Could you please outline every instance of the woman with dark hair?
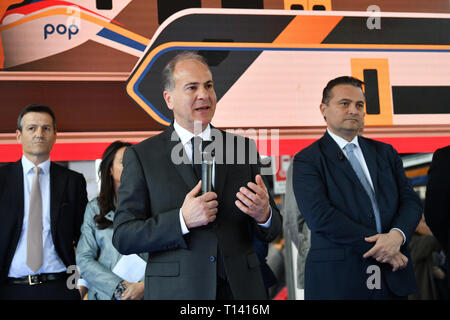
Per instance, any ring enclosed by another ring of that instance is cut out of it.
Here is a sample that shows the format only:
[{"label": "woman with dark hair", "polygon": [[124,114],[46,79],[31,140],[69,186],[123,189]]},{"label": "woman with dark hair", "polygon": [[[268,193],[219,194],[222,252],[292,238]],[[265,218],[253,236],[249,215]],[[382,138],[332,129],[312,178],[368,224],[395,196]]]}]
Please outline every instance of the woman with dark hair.
[{"label": "woman with dark hair", "polygon": [[144,292],[144,282],[132,283],[127,282],[117,275],[112,271],[115,266],[122,256],[112,244],[113,227],[112,229],[115,207],[117,200],[117,191],[120,185],[120,177],[123,169],[122,162],[123,155],[126,148],[132,144],[115,140],[104,152],[99,169],[101,184],[99,196],[89,202],[86,208],[83,224],[81,228],[82,233],[77,246],[76,259],[82,279],[89,284],[88,299],[99,300],[121,299],[123,300],[142,299]]}]

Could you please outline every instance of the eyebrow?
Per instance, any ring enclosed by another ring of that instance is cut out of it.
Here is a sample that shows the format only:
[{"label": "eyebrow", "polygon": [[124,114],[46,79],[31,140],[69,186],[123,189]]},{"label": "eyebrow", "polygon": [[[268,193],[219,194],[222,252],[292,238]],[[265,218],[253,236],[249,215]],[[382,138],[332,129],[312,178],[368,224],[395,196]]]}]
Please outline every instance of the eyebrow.
[{"label": "eyebrow", "polygon": [[184,87],[186,87],[192,85],[199,85],[199,82],[191,82],[184,85]]},{"label": "eyebrow", "polygon": [[[343,98],[337,101],[340,102],[345,102],[350,101],[348,102],[353,102],[353,100],[348,98]],[[365,101],[363,100],[359,100],[355,101],[355,103],[365,103]]]},{"label": "eyebrow", "polygon": [[51,124],[44,124],[40,125],[38,124],[32,123],[30,124],[25,124],[24,128],[25,127],[33,127],[31,126],[40,127],[50,127],[53,125]]},{"label": "eyebrow", "polygon": [[[186,84],[183,86],[185,87],[192,85],[200,85],[200,82],[191,82]],[[213,83],[213,80],[209,80],[204,83],[206,84]]]}]

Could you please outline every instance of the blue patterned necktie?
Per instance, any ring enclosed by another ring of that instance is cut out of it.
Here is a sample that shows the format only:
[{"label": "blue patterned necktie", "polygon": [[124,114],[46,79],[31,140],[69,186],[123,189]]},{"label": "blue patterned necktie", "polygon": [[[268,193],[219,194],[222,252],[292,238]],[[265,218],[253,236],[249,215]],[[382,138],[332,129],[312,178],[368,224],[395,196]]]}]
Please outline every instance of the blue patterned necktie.
[{"label": "blue patterned necktie", "polygon": [[370,185],[370,184],[362,169],[361,165],[354,153],[354,149],[356,148],[356,144],[350,143],[343,148],[346,152],[349,161],[358,178],[369,197],[371,201],[376,223],[376,228],[378,233],[381,233],[381,223],[379,210],[374,191]]}]

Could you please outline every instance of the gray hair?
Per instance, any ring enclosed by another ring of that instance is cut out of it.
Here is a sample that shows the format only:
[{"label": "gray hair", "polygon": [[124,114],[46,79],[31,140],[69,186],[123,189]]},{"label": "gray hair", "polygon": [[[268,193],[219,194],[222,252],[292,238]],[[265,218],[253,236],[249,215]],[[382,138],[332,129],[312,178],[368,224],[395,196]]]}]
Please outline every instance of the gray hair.
[{"label": "gray hair", "polygon": [[162,72],[162,78],[163,90],[168,91],[172,91],[175,87],[175,83],[173,78],[173,74],[176,64],[181,61],[188,60],[195,60],[205,65],[209,69],[206,59],[201,55],[195,52],[191,51],[183,51],[171,59],[164,68]]}]

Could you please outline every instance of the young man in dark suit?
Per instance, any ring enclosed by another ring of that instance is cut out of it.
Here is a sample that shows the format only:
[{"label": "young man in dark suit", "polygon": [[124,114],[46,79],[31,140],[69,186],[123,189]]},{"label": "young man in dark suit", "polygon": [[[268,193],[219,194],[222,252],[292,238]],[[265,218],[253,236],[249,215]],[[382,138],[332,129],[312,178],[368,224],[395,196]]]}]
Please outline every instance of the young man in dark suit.
[{"label": "young man in dark suit", "polygon": [[311,231],[311,245],[306,262],[305,277],[305,299],[404,299],[417,289],[408,246],[408,242],[421,217],[422,208],[419,197],[412,188],[405,175],[401,159],[392,146],[360,136],[364,128],[365,98],[361,81],[351,77],[340,77],[330,81],[324,89],[320,110],[327,124],[327,130],[323,137],[297,154],[294,159],[293,176],[293,186],[298,205]]},{"label": "young man in dark suit", "polygon": [[42,105],[29,105],[23,109],[18,118],[17,141],[22,145],[23,155],[20,161],[0,167],[0,299],[81,299],[77,289],[69,288],[66,282],[68,277],[67,268],[75,265],[75,253],[74,248],[80,235],[80,230],[87,201],[86,184],[83,175],[60,166],[50,161],[50,153],[56,140],[56,123],[54,114],[49,107]]},{"label": "young man in dark suit", "polygon": [[[257,159],[256,145],[249,140],[218,130],[210,125],[217,105],[212,76],[208,66],[202,57],[192,52],[184,52],[172,59],[164,70],[164,98],[169,109],[173,110],[175,121],[162,133],[127,149],[124,158],[124,169],[118,195],[119,200],[115,217],[113,243],[121,254],[148,252],[145,286],[145,299],[267,299],[260,267],[260,262],[253,248],[253,235],[265,242],[271,242],[281,230],[281,217],[263,182],[258,163],[248,159]],[[213,168],[212,191],[200,194],[201,184],[192,164],[198,161],[194,154],[198,152],[201,144],[194,141],[199,137],[206,141],[214,140],[211,144],[215,149],[215,164]],[[236,139],[242,139],[242,144],[236,145]],[[236,158],[245,161],[237,163]]]}]

